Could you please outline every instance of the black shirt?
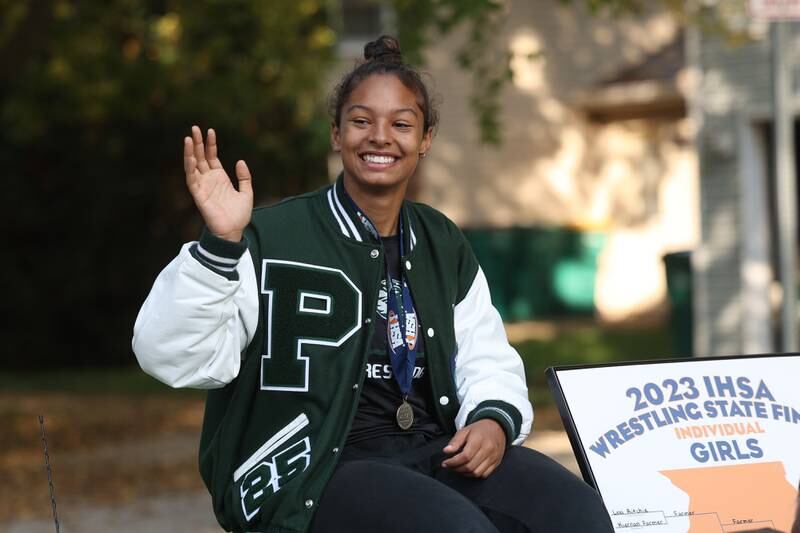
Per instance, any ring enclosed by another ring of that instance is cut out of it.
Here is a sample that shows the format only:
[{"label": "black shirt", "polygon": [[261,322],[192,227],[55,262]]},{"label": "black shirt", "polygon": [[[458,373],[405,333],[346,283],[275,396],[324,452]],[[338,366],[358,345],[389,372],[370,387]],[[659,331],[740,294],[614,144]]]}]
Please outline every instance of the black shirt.
[{"label": "black shirt", "polygon": [[[371,348],[369,352],[364,384],[359,403],[346,443],[350,444],[380,436],[396,434],[423,434],[431,438],[444,433],[433,415],[433,397],[427,370],[423,337],[418,332],[416,361],[412,383],[407,400],[414,412],[414,423],[408,430],[401,430],[396,421],[396,411],[402,402],[403,396],[394,377],[387,344],[387,282],[385,278],[381,283],[374,323],[374,329]],[[401,276],[399,243],[399,235],[381,238],[393,282],[399,285]],[[422,326],[418,324],[417,332],[423,331]]]}]

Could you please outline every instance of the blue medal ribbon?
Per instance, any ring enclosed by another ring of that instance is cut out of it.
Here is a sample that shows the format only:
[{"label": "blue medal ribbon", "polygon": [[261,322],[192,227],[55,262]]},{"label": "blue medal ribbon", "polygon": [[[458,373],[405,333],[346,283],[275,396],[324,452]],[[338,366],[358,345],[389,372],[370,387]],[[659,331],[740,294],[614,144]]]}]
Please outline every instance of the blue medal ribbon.
[{"label": "blue medal ribbon", "polygon": [[[389,274],[387,265],[387,323],[388,349],[395,378],[404,397],[408,397],[411,387],[416,360],[418,325],[410,292],[401,272],[400,287],[396,287]],[[402,258],[403,250],[403,236],[401,228],[400,241],[400,253]]]},{"label": "blue medal ribbon", "polygon": [[[399,283],[397,287],[391,277],[388,262],[388,256],[384,252],[385,262],[385,274],[387,286],[387,346],[394,375],[404,399],[408,396],[411,388],[416,360],[417,350],[417,335],[419,329],[412,296],[403,275],[401,267]],[[358,207],[345,191],[345,195],[353,207],[359,219],[373,238],[381,242],[380,236],[375,226],[369,219]],[[404,218],[401,210],[399,221],[400,258],[404,257]]]}]

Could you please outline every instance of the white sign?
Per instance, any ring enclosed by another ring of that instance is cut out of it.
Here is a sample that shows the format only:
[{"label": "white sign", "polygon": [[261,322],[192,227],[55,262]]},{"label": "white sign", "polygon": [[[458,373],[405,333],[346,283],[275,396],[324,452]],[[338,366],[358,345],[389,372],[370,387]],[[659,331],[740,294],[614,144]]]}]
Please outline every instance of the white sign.
[{"label": "white sign", "polygon": [[548,375],[584,477],[599,490],[612,519],[616,532],[711,533],[768,529],[789,532],[794,519],[800,478],[800,355],[776,355],[772,356],[676,360],[630,364],[548,369]]},{"label": "white sign", "polygon": [[770,20],[781,20],[800,19],[800,0],[750,0],[748,8],[749,15],[754,18]]}]

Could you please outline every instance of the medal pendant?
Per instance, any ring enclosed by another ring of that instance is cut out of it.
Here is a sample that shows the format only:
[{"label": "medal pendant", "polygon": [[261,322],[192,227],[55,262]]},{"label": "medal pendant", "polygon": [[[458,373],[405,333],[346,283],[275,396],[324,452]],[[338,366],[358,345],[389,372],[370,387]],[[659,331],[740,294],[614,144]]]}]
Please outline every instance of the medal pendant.
[{"label": "medal pendant", "polygon": [[402,403],[398,408],[396,414],[396,419],[398,424],[400,428],[404,430],[408,430],[412,426],[414,419],[413,409],[408,402],[404,399]]}]

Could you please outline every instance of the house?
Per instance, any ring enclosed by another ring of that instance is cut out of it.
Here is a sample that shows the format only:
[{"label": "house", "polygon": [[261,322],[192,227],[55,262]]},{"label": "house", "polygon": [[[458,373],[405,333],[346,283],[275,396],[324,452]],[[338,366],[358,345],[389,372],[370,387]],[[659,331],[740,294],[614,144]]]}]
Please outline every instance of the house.
[{"label": "house", "polygon": [[[503,143],[498,147],[481,144],[469,104],[471,80],[457,65],[454,56],[463,36],[455,32],[427,51],[426,69],[436,82],[434,89],[441,97],[441,124],[429,156],[418,170],[417,198],[438,208],[464,228],[492,284],[493,297],[507,320],[532,318],[590,308],[604,321],[664,320],[666,293],[663,259],[664,253],[695,248],[699,240],[697,159],[685,96],[684,34],[669,13],[657,10],[634,17],[593,16],[578,3],[571,5],[553,0],[509,0],[495,44],[512,54],[513,79],[502,92],[500,121]],[[346,65],[361,51],[356,40],[342,49],[351,55]]]},{"label": "house", "polygon": [[[780,342],[780,321],[778,313],[783,295],[778,280],[778,229],[772,133],[772,51],[767,24],[751,19],[746,30],[749,41],[734,47],[719,36],[694,33],[690,39],[692,69],[697,73],[697,90],[692,101],[699,124],[697,143],[701,173],[701,241],[694,259],[696,333],[695,346],[697,353],[714,354],[762,353],[785,349]],[[789,28],[789,45],[785,50],[792,65],[795,90],[790,107],[795,117],[799,108],[796,91],[797,74],[800,61],[795,52],[800,44],[800,25],[793,23]],[[793,256],[797,256],[797,243],[793,243]],[[796,206],[797,198],[789,198]],[[799,123],[794,119],[794,131]]]}]

